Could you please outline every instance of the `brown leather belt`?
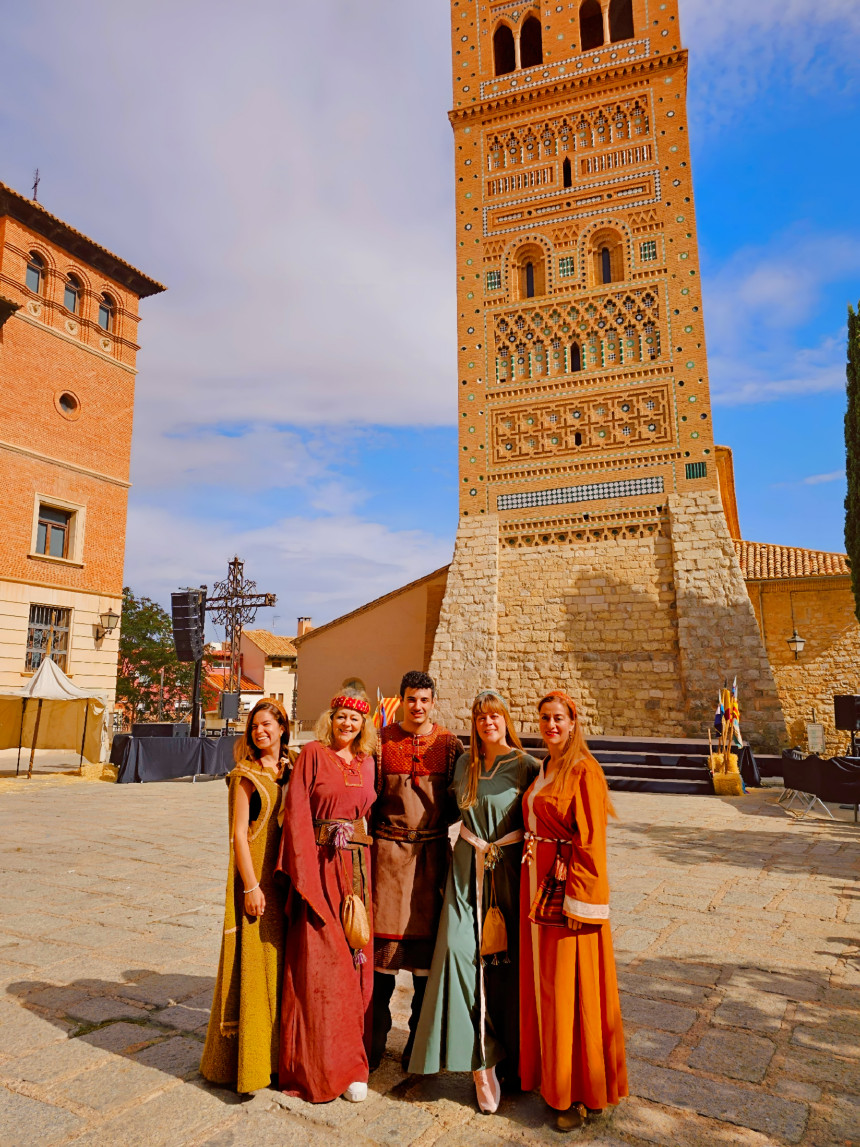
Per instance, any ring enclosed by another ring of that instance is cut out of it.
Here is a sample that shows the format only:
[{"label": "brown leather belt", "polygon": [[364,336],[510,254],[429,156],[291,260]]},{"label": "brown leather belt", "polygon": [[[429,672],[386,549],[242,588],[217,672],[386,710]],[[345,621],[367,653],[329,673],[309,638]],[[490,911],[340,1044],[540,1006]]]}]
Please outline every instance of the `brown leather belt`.
[{"label": "brown leather belt", "polygon": [[420,843],[441,839],[447,836],[447,828],[437,829],[410,829],[384,824],[376,825],[375,834],[377,838],[401,842]]},{"label": "brown leather belt", "polygon": [[338,847],[335,838],[339,825],[352,830],[348,838],[347,848],[372,844],[372,838],[367,834],[364,818],[360,818],[354,821],[344,820],[314,820],[314,831],[317,844]]}]

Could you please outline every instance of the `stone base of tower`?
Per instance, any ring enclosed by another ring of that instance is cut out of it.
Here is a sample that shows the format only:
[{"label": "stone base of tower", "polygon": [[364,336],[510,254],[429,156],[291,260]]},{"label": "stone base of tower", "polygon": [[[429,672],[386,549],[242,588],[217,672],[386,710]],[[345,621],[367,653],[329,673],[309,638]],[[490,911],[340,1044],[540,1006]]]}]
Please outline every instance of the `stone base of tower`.
[{"label": "stone base of tower", "polygon": [[544,690],[562,686],[577,698],[587,733],[652,737],[703,736],[712,721],[719,687],[737,676],[744,734],[754,745],[773,749],[785,742],[785,722],[772,673],[718,496],[710,491],[670,496],[660,536],[512,549],[501,542],[500,519],[490,516],[461,523],[438,625],[430,669],[438,684],[440,720],[455,728],[468,727],[471,701],[479,688],[497,687],[510,701],[516,721],[523,731],[537,731],[535,704]]}]

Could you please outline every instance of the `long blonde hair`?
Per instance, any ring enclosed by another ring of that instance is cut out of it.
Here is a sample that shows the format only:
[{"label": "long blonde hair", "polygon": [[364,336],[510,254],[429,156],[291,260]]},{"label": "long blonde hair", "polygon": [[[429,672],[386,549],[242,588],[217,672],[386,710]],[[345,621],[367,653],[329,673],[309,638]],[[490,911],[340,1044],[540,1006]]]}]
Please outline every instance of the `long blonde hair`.
[{"label": "long blonde hair", "polygon": [[[377,742],[376,730],[369,714],[362,715],[362,726],[360,731],[352,741],[350,747],[354,755],[362,757],[375,754]],[[314,738],[325,746],[332,747],[334,742],[332,720],[337,708],[328,708],[320,716],[316,724],[314,732]],[[368,698],[363,690],[351,687],[345,687],[339,693],[339,697],[353,697],[368,702]]]},{"label": "long blonde hair", "polygon": [[609,794],[608,786],[602,769],[590,750],[584,736],[574,700],[563,690],[553,690],[541,699],[537,707],[539,713],[545,703],[552,701],[560,703],[566,708],[573,722],[573,727],[559,761],[557,773],[545,793],[549,797],[558,805],[567,804],[572,797],[579,775],[588,769],[603,782],[608,815],[616,816]]},{"label": "long blonde hair", "polygon": [[513,723],[507,704],[501,695],[492,690],[486,690],[477,694],[472,706],[471,719],[470,760],[462,780],[458,797],[458,804],[461,809],[471,808],[477,801],[478,784],[482,769],[483,755],[483,744],[477,730],[477,719],[481,714],[496,713],[504,715],[508,744],[522,752],[522,744]]}]

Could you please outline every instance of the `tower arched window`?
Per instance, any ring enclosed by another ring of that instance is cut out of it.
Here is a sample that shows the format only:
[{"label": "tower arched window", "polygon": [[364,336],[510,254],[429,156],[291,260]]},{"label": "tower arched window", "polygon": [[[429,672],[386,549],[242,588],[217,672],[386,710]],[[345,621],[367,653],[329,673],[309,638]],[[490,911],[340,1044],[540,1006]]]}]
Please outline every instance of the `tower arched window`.
[{"label": "tower arched window", "polygon": [[516,55],[513,31],[507,24],[500,24],[493,36],[493,45],[495,76],[503,75],[514,71],[516,67]]},{"label": "tower arched window", "polygon": [[604,41],[604,35],[603,16],[599,0],[583,0],[579,12],[581,50],[586,51],[603,46]]},{"label": "tower arched window", "polygon": [[601,281],[605,284],[613,282],[612,277],[611,252],[607,246],[603,246],[600,250],[600,255]]},{"label": "tower arched window", "polygon": [[610,0],[609,15],[610,38],[613,43],[634,38],[634,29],[632,5],[632,0]]},{"label": "tower arched window", "polygon": [[29,252],[25,278],[25,282],[28,289],[36,294],[41,294],[43,289],[45,265],[44,259],[36,252]]},{"label": "tower arched window", "polygon": [[524,21],[520,35],[520,64],[523,69],[543,64],[542,43],[542,34],[540,21],[535,16],[530,16]]},{"label": "tower arched window", "polygon": [[81,287],[81,281],[73,274],[69,274],[66,279],[64,286],[64,306],[66,310],[73,314],[78,314],[80,309]]},{"label": "tower arched window", "polygon": [[563,188],[570,188],[572,185],[572,170],[570,158],[565,158],[562,165],[563,183]]},{"label": "tower arched window", "polygon": [[580,347],[578,343],[574,342],[570,348],[570,373],[582,371],[582,356]]},{"label": "tower arched window", "polygon": [[107,332],[113,331],[115,320],[116,305],[112,297],[106,293],[102,294],[99,302],[98,319],[98,325]]},{"label": "tower arched window", "polygon": [[535,297],[535,271],[533,263],[530,261],[525,264],[525,297],[530,298]]}]

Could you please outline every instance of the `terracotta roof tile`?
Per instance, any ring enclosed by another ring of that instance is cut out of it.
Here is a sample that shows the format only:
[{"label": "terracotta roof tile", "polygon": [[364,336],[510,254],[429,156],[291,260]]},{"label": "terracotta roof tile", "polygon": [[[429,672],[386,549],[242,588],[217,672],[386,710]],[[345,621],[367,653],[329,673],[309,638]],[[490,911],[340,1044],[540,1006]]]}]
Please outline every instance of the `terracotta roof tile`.
[{"label": "terracotta roof tile", "polygon": [[[211,668],[206,675],[206,681],[210,688],[219,691],[223,690],[228,669],[216,666]],[[263,692],[263,686],[242,674],[240,684],[240,692]]]},{"label": "terracotta roof tile", "polygon": [[740,540],[734,542],[744,579],[757,580],[806,577],[843,576],[850,574],[846,555],[842,553],[810,550],[801,548]]},{"label": "terracotta roof tile", "polygon": [[297,652],[292,640],[288,637],[275,635],[269,631],[261,630],[244,630],[242,634],[251,641],[269,657],[297,657]]}]

